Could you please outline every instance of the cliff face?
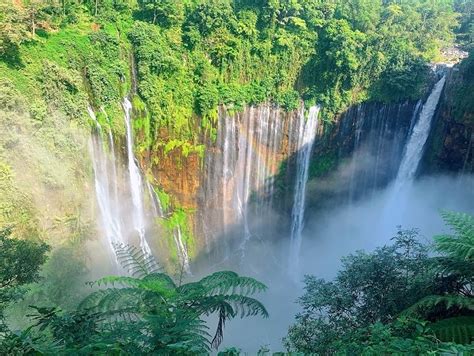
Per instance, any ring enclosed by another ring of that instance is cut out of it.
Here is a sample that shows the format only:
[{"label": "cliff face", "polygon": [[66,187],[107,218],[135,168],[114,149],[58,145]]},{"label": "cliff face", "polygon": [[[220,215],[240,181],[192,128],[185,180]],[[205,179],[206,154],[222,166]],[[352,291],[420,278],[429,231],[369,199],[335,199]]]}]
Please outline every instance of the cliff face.
[{"label": "cliff face", "polygon": [[253,222],[257,219],[264,217],[272,207],[275,190],[275,178],[279,173],[282,163],[287,161],[298,149],[297,127],[300,120],[305,120],[301,110],[288,113],[272,105],[265,104],[257,107],[246,107],[242,113],[231,114],[221,107],[219,115],[217,140],[208,149],[204,164],[198,200],[199,204],[197,233],[206,239],[205,243],[208,250],[223,236],[244,236],[241,248],[251,238]]},{"label": "cliff face", "polygon": [[[307,120],[301,109],[290,113],[270,105],[261,105],[257,107],[248,107],[238,113],[230,113],[223,106],[219,110],[216,141],[208,143],[204,159],[194,154],[182,158],[179,152],[153,154],[158,162],[153,171],[159,185],[176,200],[179,205],[193,210],[192,223],[197,240],[197,251],[212,251],[219,255],[227,255],[229,250],[243,248],[247,242],[255,236],[271,235],[275,238],[287,231],[293,202],[297,152],[302,148],[299,129],[301,120]],[[320,122],[316,135],[314,149],[309,169],[309,179],[306,196],[308,209],[322,208],[326,202],[356,199],[386,185],[396,174],[403,152],[405,142],[421,105],[415,101],[389,105],[371,103],[352,107],[332,124]],[[258,233],[259,221],[274,219],[275,224]]]},{"label": "cliff face", "polygon": [[448,78],[438,111],[434,119],[433,125],[427,146],[425,157],[422,168],[422,174],[429,174],[445,172],[449,172],[453,173],[460,172],[470,173],[474,172],[473,146],[474,136],[474,59],[468,58],[453,68]]},{"label": "cliff face", "polygon": [[[177,204],[192,211],[190,222],[196,237],[197,252],[211,251],[220,256],[228,256],[230,251],[243,250],[247,242],[258,237],[262,240],[288,235],[293,205],[297,154],[300,149],[299,122],[306,119],[301,109],[289,113],[271,105],[265,104],[255,107],[246,107],[242,112],[232,113],[223,107],[219,108],[216,140],[207,142],[204,158],[194,154],[184,157],[178,152],[155,152],[151,158],[158,160],[152,171],[158,185],[173,196]],[[424,100],[388,104],[378,103],[364,103],[351,107],[332,122],[319,122],[309,168],[309,178],[306,190],[306,205],[308,210],[324,209],[333,205],[350,202],[374,194],[396,178],[406,143],[423,107]],[[472,159],[473,113],[467,109],[460,110],[459,89],[466,85],[466,69],[454,70],[449,76],[434,118],[419,174],[444,171],[472,171]],[[266,227],[259,226],[261,221],[266,221]]]},{"label": "cliff face", "polygon": [[411,128],[414,124],[421,107],[421,102],[407,101],[402,103],[389,104],[375,103],[364,103],[350,108],[338,118],[334,123],[326,126],[325,134],[316,141],[310,169],[310,174],[307,191],[307,203],[309,209],[323,207],[328,204],[352,201],[364,196],[372,194],[377,190],[385,186],[396,176],[403,153],[404,146]]},{"label": "cliff face", "polygon": [[209,251],[213,245],[223,235],[234,229],[248,235],[250,222],[254,216],[263,214],[263,206],[270,207],[275,190],[275,178],[279,173],[282,163],[290,159],[297,149],[297,122],[304,119],[301,110],[289,113],[269,104],[265,104],[257,107],[247,107],[241,112],[233,113],[223,107],[219,108],[217,127],[217,136],[215,141],[208,140],[204,158],[193,152],[185,158],[178,149],[168,153],[155,152],[143,162],[153,160],[152,171],[155,183],[171,196],[175,204],[188,210],[191,224],[197,238],[196,245],[198,251],[205,250]]}]

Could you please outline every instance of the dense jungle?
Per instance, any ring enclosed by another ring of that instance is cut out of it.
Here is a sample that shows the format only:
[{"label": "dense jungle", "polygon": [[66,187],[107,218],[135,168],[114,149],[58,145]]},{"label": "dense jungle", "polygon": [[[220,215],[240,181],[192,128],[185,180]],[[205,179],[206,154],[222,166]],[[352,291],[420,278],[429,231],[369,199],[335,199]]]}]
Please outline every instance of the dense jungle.
[{"label": "dense jungle", "polygon": [[0,0],[0,355],[474,355],[474,0]]}]

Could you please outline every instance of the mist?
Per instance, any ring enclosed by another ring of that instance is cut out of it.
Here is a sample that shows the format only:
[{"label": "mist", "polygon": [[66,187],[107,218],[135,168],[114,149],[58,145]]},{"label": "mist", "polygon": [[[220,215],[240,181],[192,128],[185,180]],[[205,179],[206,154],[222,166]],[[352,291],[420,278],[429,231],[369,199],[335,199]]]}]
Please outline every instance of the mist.
[{"label": "mist", "polygon": [[[348,203],[322,211],[306,213],[298,277],[294,280],[288,276],[285,254],[286,243],[276,241],[270,245],[266,244],[252,249],[251,254],[247,254],[245,264],[233,267],[241,273],[247,273],[258,278],[268,285],[268,290],[260,296],[270,315],[268,319],[257,317],[243,320],[235,319],[227,323],[223,348],[233,346],[241,347],[243,352],[255,353],[264,345],[274,352],[283,351],[282,339],[285,335],[298,310],[296,299],[303,294],[303,275],[312,274],[322,278],[330,279],[335,276],[340,266],[340,258],[358,250],[372,251],[379,246],[390,243],[390,239],[397,233],[397,225],[404,229],[417,228],[422,242],[430,244],[433,235],[448,232],[440,216],[440,210],[450,210],[474,213],[474,175],[464,175],[459,177],[445,176],[429,176],[401,186],[393,184],[353,203]],[[265,266],[258,272],[255,266]]]}]

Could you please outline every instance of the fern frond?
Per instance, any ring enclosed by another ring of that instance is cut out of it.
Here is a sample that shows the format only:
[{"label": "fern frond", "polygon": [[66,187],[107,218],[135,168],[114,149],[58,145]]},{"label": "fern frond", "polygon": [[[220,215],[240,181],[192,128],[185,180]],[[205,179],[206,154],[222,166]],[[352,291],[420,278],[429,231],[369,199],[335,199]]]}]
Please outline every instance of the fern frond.
[{"label": "fern frond", "polygon": [[230,295],[226,296],[226,300],[233,308],[236,314],[239,314],[241,318],[260,315],[267,319],[269,315],[266,309],[263,304],[256,299],[247,296],[241,295]]},{"label": "fern frond", "polygon": [[468,344],[474,341],[474,316],[461,316],[442,320],[429,325],[430,329],[435,333],[436,337],[442,341],[447,342],[454,342],[460,344]]},{"label": "fern frond", "polygon": [[474,277],[474,261],[469,261],[456,259],[449,257],[439,256],[441,257],[434,257],[431,259],[431,263],[435,271],[443,275],[456,275],[461,276],[466,278],[470,278]]},{"label": "fern frond", "polygon": [[470,215],[466,213],[458,212],[446,211],[442,211],[441,215],[446,224],[450,226],[456,233],[457,235],[461,236],[470,237],[472,240],[474,237],[474,216]]},{"label": "fern frond", "polygon": [[131,245],[121,244],[114,244],[114,247],[117,258],[124,269],[126,269],[133,276],[141,278],[151,273],[156,273],[160,271],[160,267],[157,262],[155,258],[151,255],[144,253],[141,249]]},{"label": "fern frond", "polygon": [[[255,293],[264,291],[268,288],[264,284],[250,277],[240,277],[237,273],[230,271],[220,271],[203,278],[198,283],[204,287],[208,296],[216,293],[223,294],[230,292],[245,295],[255,294]],[[184,284],[184,289],[187,287]]]},{"label": "fern frond", "polygon": [[128,307],[133,308],[137,311],[139,311],[146,292],[136,288],[106,288],[108,289],[99,290],[90,294],[79,304],[79,309],[91,309],[99,312],[111,314],[115,313]]},{"label": "fern frond", "polygon": [[141,280],[136,278],[124,276],[106,276],[90,284],[92,285],[96,284],[97,286],[101,286],[109,285],[114,286],[118,285],[122,286],[137,287],[140,285]]},{"label": "fern frond", "polygon": [[[150,335],[150,343],[155,345],[166,344],[166,349],[170,349],[177,354],[208,354],[210,350],[208,339],[211,335],[207,332],[208,328],[203,320],[189,317],[190,316],[179,312],[172,320],[161,315],[150,315],[146,317],[148,324],[153,331]],[[159,351],[155,349],[154,351]]]},{"label": "fern frond", "polygon": [[149,288],[155,290],[150,286],[156,286],[158,291],[162,289],[172,290],[176,290],[176,285],[171,277],[164,273],[151,273],[144,277],[141,281],[142,285]]},{"label": "fern frond", "polygon": [[226,308],[223,308],[219,310],[219,314],[218,323],[215,334],[211,342],[211,347],[215,349],[218,349],[219,345],[222,343],[223,339],[223,333],[227,316],[225,309]]},{"label": "fern frond", "polygon": [[474,259],[474,217],[464,213],[447,212],[443,212],[442,216],[448,226],[449,225],[456,234],[454,235],[439,235],[434,237],[435,241],[436,250],[446,254],[453,258],[456,258],[460,260],[470,260]]},{"label": "fern frond", "polygon": [[469,260],[474,258],[474,238],[469,238],[462,236],[440,235],[434,236],[436,250],[446,254],[453,258],[456,258],[462,260]]},{"label": "fern frond", "polygon": [[419,301],[404,311],[401,315],[408,315],[419,314],[420,311],[424,310],[428,310],[432,308],[441,304],[447,309],[454,307],[462,309],[474,310],[474,298],[460,295],[448,295],[444,296],[432,295],[424,298]]}]

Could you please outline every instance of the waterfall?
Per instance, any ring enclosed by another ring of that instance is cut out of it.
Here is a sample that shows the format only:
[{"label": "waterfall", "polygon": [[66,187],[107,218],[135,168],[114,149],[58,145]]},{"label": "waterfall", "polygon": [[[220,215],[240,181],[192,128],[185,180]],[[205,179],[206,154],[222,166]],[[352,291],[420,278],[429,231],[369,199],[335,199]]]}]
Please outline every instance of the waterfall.
[{"label": "waterfall", "polygon": [[270,104],[246,107],[242,112],[231,113],[223,107],[219,108],[217,135],[216,141],[209,144],[204,163],[204,175],[199,198],[200,213],[198,229],[206,238],[206,248],[218,257],[224,259],[235,258],[240,259],[245,256],[249,241],[263,241],[263,234],[269,233],[268,228],[261,232],[260,223],[272,214],[272,199],[275,189],[275,177],[279,173],[280,166],[296,149],[291,143],[293,136],[288,134],[288,125],[293,119],[297,119],[295,113],[287,113]]},{"label": "waterfall", "polygon": [[[133,243],[137,236],[140,247],[144,253],[151,254],[151,250],[146,239],[147,233],[152,221],[157,218],[166,219],[165,213],[151,184],[142,177],[133,152],[133,135],[131,117],[132,105],[128,98],[124,98],[122,103],[124,114],[126,134],[127,173],[119,176],[114,144],[112,133],[108,130],[108,142],[103,142],[103,131],[92,108],[88,106],[87,111],[97,127],[97,134],[92,134],[91,145],[91,156],[93,164],[96,194],[100,215],[100,224],[107,239],[112,256],[114,252],[113,245],[117,243],[126,244]],[[176,246],[179,259],[186,273],[190,273],[190,264],[188,252],[179,225],[172,233]],[[150,212],[146,214],[144,199],[146,194],[150,204]],[[105,151],[104,146],[109,148],[109,153]],[[119,180],[126,177],[125,181]]]},{"label": "waterfall", "polygon": [[104,149],[104,143],[102,139],[103,132],[101,127],[92,108],[89,106],[87,110],[91,118],[95,123],[97,129],[97,133],[92,135],[91,140],[91,153],[93,166],[95,187],[96,196],[99,209],[101,226],[106,236],[112,255],[113,255],[113,245],[117,243],[127,243],[122,231],[120,215],[118,214],[117,207],[119,203],[117,191],[117,175],[115,167],[115,153],[111,145],[112,162],[110,162]]},{"label": "waterfall", "polygon": [[276,173],[275,157],[278,152],[278,138],[283,134],[278,130],[280,119],[280,110],[267,104],[260,107],[251,107],[245,110],[242,115],[228,116],[222,124],[224,136],[223,149],[223,163],[224,179],[223,190],[224,232],[227,225],[234,221],[242,223],[242,239],[239,247],[242,258],[245,253],[246,245],[253,235],[250,225],[251,216],[261,216],[265,213],[262,208],[265,201],[269,201],[269,193],[272,189],[269,181],[270,177]]},{"label": "waterfall", "polygon": [[[190,261],[186,245],[182,238],[182,233],[179,225],[173,230],[173,237],[176,247],[179,260],[183,269],[187,274],[191,274]],[[147,180],[147,187],[151,204],[152,206],[153,217],[156,218],[166,219],[164,211],[160,201],[155,192],[151,184]]]},{"label": "waterfall", "polygon": [[436,110],[446,79],[445,74],[436,84],[434,87],[422,108],[419,119],[414,126],[410,137],[405,149],[404,155],[397,174],[396,185],[398,188],[406,182],[412,181],[415,175],[422,157],[424,147],[428,137],[430,130],[432,119]]},{"label": "waterfall", "polygon": [[126,139],[128,162],[128,167],[130,182],[130,190],[133,204],[132,217],[134,228],[138,234],[140,246],[143,252],[151,254],[151,250],[146,240],[145,231],[146,233],[146,228],[143,198],[143,184],[139,169],[135,161],[135,157],[133,151],[133,134],[131,124],[132,105],[129,99],[125,97],[122,104],[123,105],[126,128]]},{"label": "waterfall", "polygon": [[191,274],[190,266],[189,262],[189,258],[186,246],[182,238],[182,235],[180,226],[178,225],[173,233],[173,235],[177,249],[178,257],[182,265],[183,269],[187,274]]},{"label": "waterfall", "polygon": [[304,214],[305,208],[305,202],[306,184],[308,179],[309,163],[312,150],[315,139],[318,120],[319,106],[312,106],[309,111],[309,115],[307,119],[304,118],[304,108],[301,110],[298,131],[298,143],[296,175],[296,179],[294,195],[294,202],[292,211],[291,234],[290,241],[289,268],[290,274],[296,274],[299,262],[299,255],[301,246]]}]

